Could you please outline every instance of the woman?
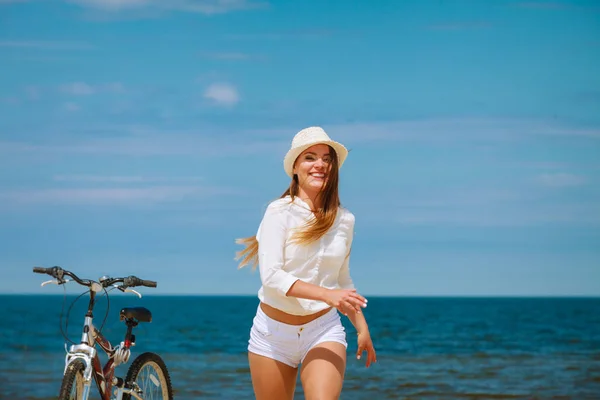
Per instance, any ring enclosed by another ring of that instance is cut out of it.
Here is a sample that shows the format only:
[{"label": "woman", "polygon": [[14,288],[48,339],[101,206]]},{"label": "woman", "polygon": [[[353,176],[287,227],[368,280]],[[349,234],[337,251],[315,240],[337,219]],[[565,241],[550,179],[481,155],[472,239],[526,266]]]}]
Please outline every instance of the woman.
[{"label": "woman", "polygon": [[307,399],[338,399],[341,393],[346,363],[346,334],[336,309],[348,317],[358,332],[358,360],[367,351],[366,367],[377,360],[364,314],[360,310],[367,306],[367,300],[356,292],[349,271],[349,255],[353,237],[354,215],[340,205],[338,190],[338,172],[348,153],[343,145],[331,140],[322,128],[310,127],[297,133],[284,159],[284,170],[292,180],[290,186],[280,198],[269,204],[255,237],[237,240],[248,247],[238,253],[240,268],[249,263],[258,263],[262,284],[258,294],[260,302],[250,333],[248,348],[250,368],[255,395],[258,400],[293,399],[299,364],[302,385]]}]

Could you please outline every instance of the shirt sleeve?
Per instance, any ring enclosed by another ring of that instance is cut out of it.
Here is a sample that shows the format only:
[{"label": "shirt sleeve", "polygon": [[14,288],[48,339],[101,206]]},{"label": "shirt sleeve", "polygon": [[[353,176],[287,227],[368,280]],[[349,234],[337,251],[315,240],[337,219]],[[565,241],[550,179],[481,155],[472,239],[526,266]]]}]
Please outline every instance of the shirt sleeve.
[{"label": "shirt sleeve", "polygon": [[287,235],[286,217],[279,205],[271,203],[267,209],[259,227],[256,237],[258,242],[258,250],[259,268],[261,279],[263,286],[274,289],[283,296],[286,296],[291,286],[299,279],[282,269],[284,264],[284,248]]},{"label": "shirt sleeve", "polygon": [[352,279],[350,273],[349,263],[354,233],[355,217],[351,214],[349,214],[348,231],[348,242],[347,240],[348,251],[339,272],[338,279],[338,283],[341,289],[354,289],[355,287]]}]

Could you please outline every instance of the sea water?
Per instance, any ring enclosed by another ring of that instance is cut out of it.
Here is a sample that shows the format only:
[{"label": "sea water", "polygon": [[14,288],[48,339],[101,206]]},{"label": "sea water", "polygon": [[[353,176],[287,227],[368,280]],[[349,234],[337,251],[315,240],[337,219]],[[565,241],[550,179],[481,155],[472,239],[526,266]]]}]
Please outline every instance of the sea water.
[{"label": "sea water", "polygon": [[[349,345],[346,376],[341,399],[357,399],[600,399],[600,298],[402,298],[369,297],[369,304],[365,312],[377,353],[378,363],[367,369],[356,357],[356,332],[347,319],[342,317],[347,332]],[[250,327],[258,302],[256,297],[153,296],[146,293],[142,299],[129,295],[111,296],[109,308],[106,298],[98,299],[94,322],[113,343],[120,343],[126,330],[118,316],[119,308],[126,306],[145,306],[153,312],[153,321],[135,328],[136,342],[131,358],[145,351],[157,352],[164,359],[170,372],[176,399],[253,399],[253,395],[246,351]],[[87,301],[84,296],[75,303],[66,321],[66,313],[76,297],[55,295],[1,295],[0,300],[0,399],[51,399],[58,395],[64,365],[64,341],[61,328],[73,342],[79,340]],[[117,367],[117,375],[126,375],[127,365]],[[304,398],[299,380],[295,398]]]}]

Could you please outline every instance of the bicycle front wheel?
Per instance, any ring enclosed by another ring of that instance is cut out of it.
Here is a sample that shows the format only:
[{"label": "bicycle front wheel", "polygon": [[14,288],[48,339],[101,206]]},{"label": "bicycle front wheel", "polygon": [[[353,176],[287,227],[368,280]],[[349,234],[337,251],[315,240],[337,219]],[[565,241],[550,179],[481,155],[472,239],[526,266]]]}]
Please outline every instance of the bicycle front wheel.
[{"label": "bicycle front wheel", "polygon": [[[171,380],[166,365],[160,356],[154,353],[147,352],[140,355],[133,361],[127,373],[125,381],[129,387],[135,388],[144,400],[151,400],[156,399],[169,400],[173,399]],[[131,400],[131,395],[124,393],[123,400]]]},{"label": "bicycle front wheel", "polygon": [[85,369],[85,365],[83,361],[79,359],[76,359],[67,366],[62,382],[60,392],[58,399],[61,400],[83,400],[84,380],[83,374]]}]

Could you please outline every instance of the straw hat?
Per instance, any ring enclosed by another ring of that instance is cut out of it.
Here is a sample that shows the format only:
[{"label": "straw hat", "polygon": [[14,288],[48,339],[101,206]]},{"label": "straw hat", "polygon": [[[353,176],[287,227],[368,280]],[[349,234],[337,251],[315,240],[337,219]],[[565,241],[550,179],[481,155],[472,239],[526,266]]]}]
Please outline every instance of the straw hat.
[{"label": "straw hat", "polygon": [[291,177],[293,176],[293,166],[295,161],[300,154],[311,146],[318,144],[325,144],[331,146],[336,152],[338,159],[338,168],[342,168],[341,167],[347,157],[348,151],[344,145],[330,139],[326,132],[321,127],[310,127],[302,130],[297,133],[292,140],[291,147],[284,158],[283,164],[285,172]]}]

